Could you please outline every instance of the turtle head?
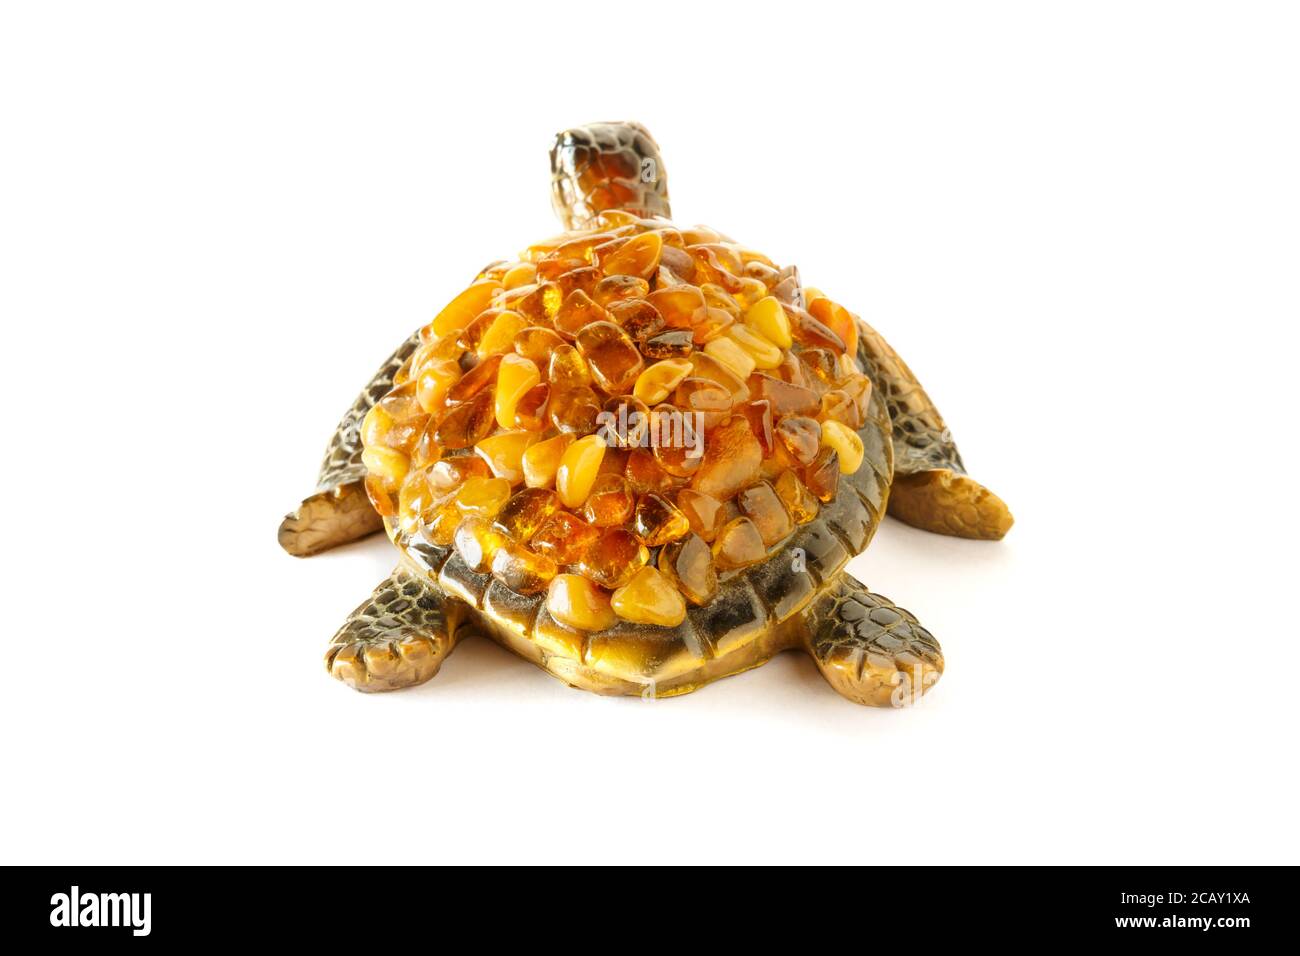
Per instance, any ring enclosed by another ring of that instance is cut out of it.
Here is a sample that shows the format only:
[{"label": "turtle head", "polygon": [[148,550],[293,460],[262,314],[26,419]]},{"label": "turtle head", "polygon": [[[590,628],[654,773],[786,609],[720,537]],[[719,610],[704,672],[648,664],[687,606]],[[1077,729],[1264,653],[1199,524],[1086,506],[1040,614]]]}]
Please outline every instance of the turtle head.
[{"label": "turtle head", "polygon": [[631,122],[600,122],[573,128],[558,134],[551,150],[552,198],[554,208],[566,229],[579,229],[588,225],[594,217],[607,210],[619,209],[644,217],[671,217],[666,175],[658,146],[647,130],[640,124]]}]

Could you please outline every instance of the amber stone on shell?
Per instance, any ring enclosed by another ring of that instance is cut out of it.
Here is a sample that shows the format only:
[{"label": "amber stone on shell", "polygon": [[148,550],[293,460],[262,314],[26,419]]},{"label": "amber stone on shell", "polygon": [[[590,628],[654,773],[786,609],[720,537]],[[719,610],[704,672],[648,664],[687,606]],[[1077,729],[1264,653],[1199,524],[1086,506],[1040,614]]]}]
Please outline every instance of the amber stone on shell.
[{"label": "amber stone on shell", "polygon": [[718,579],[712,551],[704,540],[696,534],[691,534],[681,540],[665,545],[659,553],[658,567],[673,580],[686,598],[694,604],[702,606],[710,603],[716,595],[718,588]]}]

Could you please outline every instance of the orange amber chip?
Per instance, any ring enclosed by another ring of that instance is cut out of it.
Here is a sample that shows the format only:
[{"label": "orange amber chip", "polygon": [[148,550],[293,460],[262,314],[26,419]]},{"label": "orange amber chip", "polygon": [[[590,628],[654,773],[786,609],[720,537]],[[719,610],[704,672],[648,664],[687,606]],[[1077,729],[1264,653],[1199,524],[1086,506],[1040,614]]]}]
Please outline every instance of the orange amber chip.
[{"label": "orange amber chip", "polygon": [[619,474],[599,474],[582,508],[583,517],[592,525],[598,527],[611,527],[623,525],[632,517],[635,501],[632,490],[627,480]]},{"label": "orange amber chip", "polygon": [[642,343],[642,350],[645,351],[645,340],[655,336],[665,328],[664,320],[651,304],[643,300],[634,300],[610,305],[608,311],[613,320],[633,338]]},{"label": "orange amber chip", "polygon": [[690,532],[691,526],[685,515],[665,498],[658,494],[650,493],[641,496],[636,505],[632,526],[635,534],[647,547],[657,547],[682,537]]},{"label": "orange amber chip", "polygon": [[817,418],[821,421],[838,421],[855,430],[861,428],[863,423],[856,403],[846,390],[840,389],[832,389],[823,394],[821,401],[821,408]]},{"label": "orange amber chip", "polygon": [[689,601],[700,606],[706,605],[712,601],[718,591],[718,579],[712,552],[707,543],[699,535],[691,534],[685,538],[666,545],[659,553],[658,568],[670,577]]},{"label": "orange amber chip", "polygon": [[495,422],[493,392],[484,390],[471,400],[451,408],[438,424],[433,438],[441,448],[453,450],[471,447],[489,435]]},{"label": "orange amber chip", "polygon": [[597,384],[608,394],[615,395],[630,392],[637,378],[644,368],[644,362],[631,337],[618,326],[608,321],[598,321],[584,327],[576,336],[577,348],[586,360]]},{"label": "orange amber chip", "polygon": [[446,396],[448,403],[455,404],[464,402],[478,395],[495,381],[498,368],[502,360],[502,355],[495,354],[481,360],[477,365],[448,388]]},{"label": "orange amber chip", "polygon": [[733,416],[707,435],[703,460],[691,483],[691,488],[719,499],[728,499],[758,478],[763,457],[761,448],[746,419],[741,416]]},{"label": "orange amber chip", "polygon": [[770,402],[773,415],[778,416],[793,415],[814,415],[820,408],[820,399],[816,392],[800,385],[791,383],[760,373],[755,373],[749,380],[752,386],[755,399],[764,399]]},{"label": "orange amber chip", "polygon": [[494,297],[503,290],[501,284],[494,280],[482,280],[474,283],[455,298],[435,318],[430,326],[437,337],[462,329],[490,305]]},{"label": "orange amber chip", "polygon": [[495,526],[515,540],[526,543],[560,508],[559,497],[553,490],[538,488],[526,488],[514,494],[496,516]]},{"label": "orange amber chip", "polygon": [[506,297],[505,304],[528,319],[536,323],[550,324],[556,316],[563,301],[563,296],[558,285],[551,282],[544,282],[513,298]]},{"label": "orange amber chip", "polygon": [[805,348],[799,352],[799,358],[810,375],[825,386],[835,384],[839,377],[839,361],[837,355],[825,348]]},{"label": "orange amber chip", "polygon": [[819,511],[819,503],[817,499],[802,482],[793,470],[785,470],[778,477],[774,485],[774,490],[796,524],[804,524],[814,519]]},{"label": "orange amber chip", "polygon": [[737,505],[744,516],[750,519],[758,530],[765,546],[770,547],[790,534],[793,529],[793,521],[772,486],[766,482],[761,481],[738,493],[736,500]]},{"label": "orange amber chip", "polygon": [[558,569],[554,561],[544,555],[533,552],[518,542],[507,539],[493,554],[490,567],[494,577],[507,587],[519,594],[533,594],[546,590]]},{"label": "orange amber chip", "polygon": [[628,531],[621,528],[610,528],[604,530],[585,552],[579,563],[579,568],[584,575],[596,583],[608,588],[617,588],[627,583],[636,572],[648,562],[650,552]]},{"label": "orange amber chip", "polygon": [[648,359],[683,358],[689,356],[693,350],[693,335],[690,330],[667,330],[650,335],[642,344],[642,350]]},{"label": "orange amber chip", "polygon": [[628,275],[614,275],[600,280],[595,286],[592,292],[592,297],[595,302],[612,310],[615,304],[630,300],[642,300],[649,292],[649,284],[644,279]]},{"label": "orange amber chip", "polygon": [[624,474],[635,491],[639,493],[648,492],[664,492],[673,488],[677,480],[662,468],[651,451],[643,448],[631,449],[624,467]]},{"label": "orange amber chip", "polygon": [[662,239],[657,233],[647,232],[630,239],[615,252],[601,263],[602,271],[607,275],[614,275],[618,274],[636,276],[647,279],[654,275],[658,268],[663,244]]},{"label": "orange amber chip", "polygon": [[542,431],[548,424],[548,409],[551,387],[547,384],[543,383],[535,386],[524,394],[515,406],[512,424],[512,428],[535,432]]},{"label": "orange amber chip", "polygon": [[801,465],[810,465],[817,454],[821,440],[821,427],[817,421],[807,417],[791,415],[781,418],[775,429],[775,436],[791,459]]},{"label": "orange amber chip", "polygon": [[594,390],[588,387],[578,387],[560,391],[552,395],[548,413],[552,424],[560,431],[582,436],[594,432],[599,422],[599,417],[602,409],[600,401]]},{"label": "orange amber chip", "polygon": [[758,441],[765,458],[771,455],[774,448],[774,429],[770,403],[764,399],[744,403],[739,409],[746,419],[755,437]]},{"label": "orange amber chip", "polygon": [[812,463],[805,469],[804,484],[821,502],[829,502],[835,497],[841,472],[838,453],[830,447],[822,447]]},{"label": "orange amber chip", "polygon": [[660,314],[669,327],[677,329],[692,330],[698,313],[702,314],[707,307],[702,293],[697,288],[690,286],[681,286],[653,291],[646,299]]},{"label": "orange amber chip", "polygon": [[744,568],[763,561],[766,557],[766,549],[761,535],[753,521],[746,517],[739,517],[727,523],[718,533],[712,547],[716,567],[725,570]]},{"label": "orange amber chip", "polygon": [[530,544],[535,551],[545,554],[562,567],[578,562],[600,535],[600,531],[569,511],[555,511],[532,536]]},{"label": "orange amber chip", "polygon": [[691,530],[707,542],[713,541],[723,522],[722,503],[713,497],[689,488],[684,488],[677,493],[676,502],[679,509],[688,520]]},{"label": "orange amber chip", "polygon": [[601,306],[592,300],[586,293],[579,289],[574,291],[566,298],[554,320],[556,330],[563,336],[573,340],[586,326],[596,322],[609,321],[609,313]]},{"label": "orange amber chip", "polygon": [[843,341],[846,351],[850,354],[856,353],[858,337],[857,324],[850,312],[829,299],[823,297],[814,300],[808,304],[807,311]]},{"label": "orange amber chip", "polygon": [[538,326],[532,326],[522,330],[514,340],[513,348],[517,354],[534,362],[540,367],[546,367],[556,349],[565,344],[561,336],[551,329]]},{"label": "orange amber chip", "polygon": [[590,386],[592,382],[589,368],[585,360],[575,347],[564,343],[551,354],[548,367],[547,380],[556,391]]},{"label": "orange amber chip", "polygon": [[562,433],[552,438],[532,444],[524,453],[522,466],[525,483],[530,487],[548,487],[553,485],[563,454],[575,439],[574,434]]}]

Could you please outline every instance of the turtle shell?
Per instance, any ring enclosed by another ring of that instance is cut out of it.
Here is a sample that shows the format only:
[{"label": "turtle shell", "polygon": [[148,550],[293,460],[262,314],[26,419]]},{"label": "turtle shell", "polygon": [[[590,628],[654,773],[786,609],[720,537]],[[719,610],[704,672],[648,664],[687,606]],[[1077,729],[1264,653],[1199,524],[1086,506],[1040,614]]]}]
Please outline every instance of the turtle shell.
[{"label": "turtle shell", "polygon": [[607,211],[590,227],[528,247],[516,261],[492,264],[421,331],[419,345],[362,424],[367,493],[408,563],[475,608],[496,640],[576,686],[605,693],[671,695],[752,666],[802,639],[800,612],[870,540],[884,512],[894,466],[888,413],[866,374],[856,316],[800,281],[797,273],[709,229]]}]

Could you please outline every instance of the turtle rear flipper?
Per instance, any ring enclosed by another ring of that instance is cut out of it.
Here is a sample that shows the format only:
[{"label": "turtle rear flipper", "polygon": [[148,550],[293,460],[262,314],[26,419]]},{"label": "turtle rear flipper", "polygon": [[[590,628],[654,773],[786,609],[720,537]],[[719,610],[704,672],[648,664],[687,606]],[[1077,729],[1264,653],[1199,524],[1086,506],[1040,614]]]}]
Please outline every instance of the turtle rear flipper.
[{"label": "turtle rear flipper", "polygon": [[912,614],[873,592],[843,571],[835,582],[811,604],[806,617],[805,646],[825,678],[838,693],[855,702],[875,706],[909,706],[930,690],[942,673],[944,664],[940,645]]},{"label": "turtle rear flipper", "polygon": [[332,676],[362,692],[386,691],[420,684],[432,678],[461,637],[468,610],[462,601],[447,596],[423,576],[401,567],[376,588],[368,600],[353,611],[332,640],[325,656],[326,667]]},{"label": "turtle rear flipper", "polygon": [[908,366],[879,333],[860,320],[859,356],[874,384],[884,398],[891,418],[894,453],[894,477],[888,504],[888,513],[908,524],[933,532],[969,538],[1002,539],[1014,522],[1008,508],[998,496],[967,475],[958,449],[939,411]]},{"label": "turtle rear flipper", "polygon": [[360,428],[367,412],[392,388],[395,375],[419,344],[418,333],[405,340],[375,374],[340,421],[331,440],[320,470],[317,491],[303,501],[296,510],[285,516],[278,530],[278,541],[285,551],[296,556],[309,556],[382,530],[382,521],[371,505],[364,488],[365,468],[361,461],[362,447]]}]

